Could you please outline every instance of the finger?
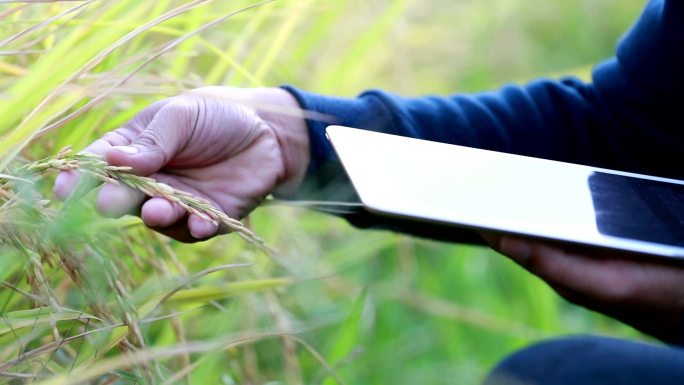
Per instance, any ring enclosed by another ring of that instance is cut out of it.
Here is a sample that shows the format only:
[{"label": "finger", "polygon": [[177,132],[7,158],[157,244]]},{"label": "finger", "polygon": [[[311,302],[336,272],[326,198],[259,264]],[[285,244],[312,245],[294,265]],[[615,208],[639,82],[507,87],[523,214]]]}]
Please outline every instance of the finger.
[{"label": "finger", "polygon": [[[190,216],[186,216],[170,226],[166,227],[157,227],[149,226],[154,230],[164,235],[184,243],[195,243],[207,240],[220,233],[227,233],[228,231],[223,226],[219,226],[218,230],[213,233],[207,230],[206,233],[200,233],[202,230],[194,236],[189,229],[189,220]],[[200,220],[202,218],[196,218]],[[206,234],[209,235],[202,236]]]},{"label": "finger", "polygon": [[591,255],[579,254],[546,243],[509,236],[502,236],[499,242],[500,251],[509,256],[528,270],[546,281],[561,294],[565,293],[576,302],[587,300],[603,302],[615,302],[630,298],[642,282],[642,264],[634,260],[618,258],[605,258],[600,256],[598,252]]},{"label": "finger", "polygon": [[102,156],[104,156],[108,149],[114,146],[124,146],[130,144],[133,134],[130,129],[123,127],[106,133],[100,138],[96,140],[82,150],[82,152],[87,152]]},{"label": "finger", "polygon": [[63,171],[58,174],[54,182],[53,191],[56,197],[62,201],[66,200],[76,187],[79,181],[79,176],[77,172],[73,171]]},{"label": "finger", "polygon": [[137,211],[137,209],[144,200],[144,193],[124,185],[104,184],[97,196],[96,206],[99,212],[106,217],[117,218],[127,214],[131,214]]},{"label": "finger", "polygon": [[147,226],[155,228],[158,227],[162,228],[172,226],[185,216],[187,212],[180,207],[165,199],[161,198],[151,198],[143,204],[141,211],[141,217],[143,221]]},{"label": "finger", "polygon": [[[125,129],[120,129],[106,133],[102,138],[95,141],[85,148],[82,152],[87,152],[103,156],[107,150],[113,146],[118,146],[130,143],[130,141],[124,134]],[[54,182],[53,190],[57,198],[61,200],[65,200],[71,195],[82,180],[80,173],[73,171],[63,171],[58,174]]]},{"label": "finger", "polygon": [[[539,241],[535,241],[508,235],[499,236],[496,247],[500,252],[509,257],[522,266],[531,272],[552,284],[563,286],[567,286],[567,282],[579,277],[579,273],[592,274],[588,271],[582,271],[586,264],[584,258],[569,258],[564,251],[558,248],[551,247]],[[582,282],[588,277],[585,275],[580,277]]]},{"label": "finger", "polygon": [[152,227],[152,229],[164,235],[174,239],[180,242],[187,243],[194,243],[199,242],[202,240],[193,237],[188,230],[187,221],[181,219],[176,223],[170,226],[166,227]]},{"label": "finger", "polygon": [[105,150],[105,158],[109,164],[117,166],[130,166],[135,174],[146,176],[150,175],[162,169],[177,153],[186,141],[189,132],[193,129],[197,115],[191,102],[171,102],[162,107],[144,130],[127,145],[119,146],[113,146]]},{"label": "finger", "polygon": [[[220,233],[227,233],[227,230],[218,224],[209,222],[195,215],[189,215],[187,211],[163,198],[153,198],[144,203],[141,213],[143,221],[150,227],[161,233],[171,237],[182,242],[194,242],[210,238]],[[167,184],[175,188],[201,197],[214,207],[220,207],[217,202],[203,195],[191,186],[174,175],[162,173],[158,173],[151,176],[159,182]]]},{"label": "finger", "polygon": [[214,236],[218,233],[219,227],[218,223],[214,222],[210,222],[203,219],[195,215],[190,215],[188,219],[188,227],[189,231],[193,238],[198,239],[206,239]]},{"label": "finger", "polygon": [[495,238],[495,248],[502,253],[521,265],[527,267],[529,260],[533,255],[533,249],[536,245],[534,242],[511,236],[504,235]]}]

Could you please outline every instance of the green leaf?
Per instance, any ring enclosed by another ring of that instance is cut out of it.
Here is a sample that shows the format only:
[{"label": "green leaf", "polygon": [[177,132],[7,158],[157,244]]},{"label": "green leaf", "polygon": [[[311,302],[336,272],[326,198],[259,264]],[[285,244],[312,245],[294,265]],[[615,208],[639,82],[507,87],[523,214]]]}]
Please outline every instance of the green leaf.
[{"label": "green leaf", "polygon": [[0,249],[0,281],[4,281],[13,274],[21,267],[23,266],[23,259],[17,251],[3,248],[4,249]]},{"label": "green leaf", "polygon": [[46,307],[16,311],[4,313],[0,313],[0,335],[19,329],[27,327],[33,327],[36,325],[57,321],[69,321],[90,319],[99,321],[100,319],[92,315],[75,310],[65,309],[59,311]]},{"label": "green leaf", "polygon": [[91,339],[89,344],[87,344],[79,355],[78,359],[74,366],[77,367],[86,367],[94,364],[109,352],[115,348],[128,336],[130,331],[128,326],[123,325],[115,327],[105,333],[98,333],[95,338]]},{"label": "green leaf", "polygon": [[203,302],[227,298],[246,293],[274,289],[286,286],[292,284],[293,280],[289,278],[271,278],[273,279],[253,280],[236,282],[226,286],[220,287],[206,287],[194,288],[180,291],[172,296],[169,300],[171,302],[190,302],[199,301]]},{"label": "green leaf", "polygon": [[[363,310],[365,306],[367,297],[367,291],[365,288],[355,301],[350,313],[341,326],[336,337],[333,342],[331,347],[327,355],[328,361],[333,365],[338,364],[352,352],[358,346],[362,332],[362,318]],[[329,376],[323,383],[325,385],[333,385],[336,381]]]}]

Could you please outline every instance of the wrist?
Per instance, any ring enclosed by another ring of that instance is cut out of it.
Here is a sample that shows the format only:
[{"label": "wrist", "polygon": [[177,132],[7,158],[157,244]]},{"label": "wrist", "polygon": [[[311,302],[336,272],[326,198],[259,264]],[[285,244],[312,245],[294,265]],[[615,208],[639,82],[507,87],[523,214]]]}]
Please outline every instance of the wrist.
[{"label": "wrist", "polygon": [[303,110],[293,95],[287,91],[279,88],[261,88],[251,90],[254,99],[264,106],[263,108],[256,107],[258,114],[272,129],[278,141],[283,156],[284,172],[278,182],[274,191],[274,195],[285,197],[293,195],[298,189],[305,177],[310,160],[310,143],[307,125]]}]

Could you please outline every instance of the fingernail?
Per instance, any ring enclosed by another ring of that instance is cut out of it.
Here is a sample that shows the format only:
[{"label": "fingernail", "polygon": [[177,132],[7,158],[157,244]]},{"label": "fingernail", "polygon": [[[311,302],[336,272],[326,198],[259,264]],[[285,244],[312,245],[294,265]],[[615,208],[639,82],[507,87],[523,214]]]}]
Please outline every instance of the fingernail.
[{"label": "fingernail", "polygon": [[510,257],[516,261],[521,264],[525,262],[531,257],[532,253],[532,247],[528,242],[520,240],[513,238],[506,237],[501,243],[501,251],[506,255]]},{"label": "fingernail", "polygon": [[138,148],[131,146],[113,146],[112,148],[115,150],[122,152],[129,155],[134,155],[138,153],[139,152]]}]

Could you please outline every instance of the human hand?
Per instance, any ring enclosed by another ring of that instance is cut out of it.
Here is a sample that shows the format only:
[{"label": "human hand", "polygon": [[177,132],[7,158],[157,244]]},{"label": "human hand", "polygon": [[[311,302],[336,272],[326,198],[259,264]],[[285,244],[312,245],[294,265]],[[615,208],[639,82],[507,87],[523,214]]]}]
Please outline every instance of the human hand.
[{"label": "human hand", "polygon": [[[304,118],[294,97],[286,91],[274,88],[244,89],[208,87],[157,102],[144,109],[123,127],[107,133],[83,150],[103,156],[109,164],[117,166],[130,166],[135,174],[151,177],[158,181],[205,199],[231,217],[240,218],[246,215],[271,193],[286,194],[293,192],[303,179],[309,160],[308,135]],[[227,230],[193,215],[163,198],[145,198],[142,194],[127,187],[105,184],[98,194],[97,203],[98,210],[107,216],[116,217],[139,210],[142,219],[146,225],[179,240],[189,242],[208,238]],[[70,195],[77,185],[79,175],[74,172],[63,172],[58,175],[54,187],[55,194],[63,200]]]},{"label": "human hand", "polygon": [[622,254],[618,252],[568,246],[507,235],[487,233],[482,234],[486,241],[496,250],[512,259],[526,269],[544,280],[557,292],[571,302],[612,317],[666,342],[684,344],[684,264],[660,259],[637,258],[633,255]]}]

